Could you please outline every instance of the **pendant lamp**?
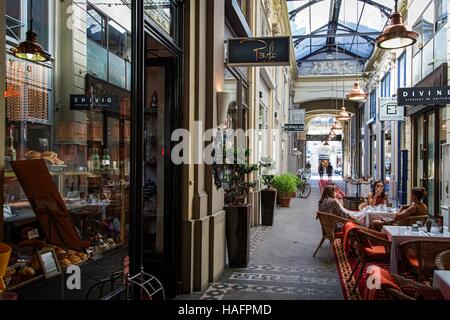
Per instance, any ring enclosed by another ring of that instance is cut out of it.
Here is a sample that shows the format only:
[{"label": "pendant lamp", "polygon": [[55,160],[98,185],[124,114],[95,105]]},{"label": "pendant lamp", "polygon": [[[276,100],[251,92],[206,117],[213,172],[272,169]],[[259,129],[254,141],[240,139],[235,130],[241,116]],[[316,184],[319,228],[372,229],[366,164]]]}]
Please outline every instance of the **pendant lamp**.
[{"label": "pendant lamp", "polygon": [[398,0],[395,0],[395,7],[393,12],[390,17],[390,22],[383,32],[375,41],[378,47],[382,49],[397,49],[407,47],[412,45],[416,43],[419,36],[417,32],[413,31],[406,26],[403,22],[402,15],[398,11]]},{"label": "pendant lamp", "polygon": [[31,0],[30,3],[30,9],[31,15],[29,29],[26,34],[26,39],[22,42],[16,47],[11,49],[12,53],[15,57],[31,61],[38,62],[45,62],[50,60],[51,55],[43,49],[42,45],[37,41],[37,35],[35,31],[34,33],[33,26],[33,1]]},{"label": "pendant lamp", "polygon": [[368,96],[361,87],[359,81],[356,81],[353,86],[353,87],[350,91],[346,96],[347,99],[353,101],[362,101],[366,100]]},{"label": "pendant lamp", "polygon": [[341,111],[338,115],[337,119],[340,121],[349,121],[351,120],[351,116],[347,111],[345,106],[344,105],[341,109]]},{"label": "pendant lamp", "polygon": [[336,131],[340,131],[343,130],[342,124],[338,121],[337,120],[333,126],[332,127],[332,131],[333,129],[336,133]]}]

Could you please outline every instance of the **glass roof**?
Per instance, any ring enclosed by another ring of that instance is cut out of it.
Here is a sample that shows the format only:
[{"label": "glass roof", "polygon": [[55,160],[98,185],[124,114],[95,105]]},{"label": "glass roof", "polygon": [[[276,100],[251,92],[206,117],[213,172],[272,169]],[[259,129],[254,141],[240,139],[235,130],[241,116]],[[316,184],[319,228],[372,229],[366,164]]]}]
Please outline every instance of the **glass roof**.
[{"label": "glass roof", "polygon": [[382,33],[394,5],[394,0],[287,0],[291,20],[293,39],[296,50],[296,57],[299,62],[314,59],[314,57],[323,53],[338,52],[343,53],[351,58],[366,60],[372,55],[375,46],[374,41],[378,35]]}]

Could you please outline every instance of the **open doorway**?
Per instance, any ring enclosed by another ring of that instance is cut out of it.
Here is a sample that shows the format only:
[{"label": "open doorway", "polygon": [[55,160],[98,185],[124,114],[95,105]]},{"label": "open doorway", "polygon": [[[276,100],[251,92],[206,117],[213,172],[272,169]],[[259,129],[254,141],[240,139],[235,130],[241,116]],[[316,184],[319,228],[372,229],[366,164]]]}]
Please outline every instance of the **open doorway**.
[{"label": "open doorway", "polygon": [[144,175],[143,179],[144,187],[143,236],[143,253],[144,267],[159,278],[162,282],[168,296],[173,298],[177,293],[177,284],[181,270],[178,262],[180,252],[181,220],[179,207],[181,203],[173,199],[173,195],[180,186],[178,182],[180,175],[180,170],[170,161],[171,139],[171,133],[180,126],[179,113],[180,87],[180,57],[148,34],[146,41],[145,87],[144,148]]}]

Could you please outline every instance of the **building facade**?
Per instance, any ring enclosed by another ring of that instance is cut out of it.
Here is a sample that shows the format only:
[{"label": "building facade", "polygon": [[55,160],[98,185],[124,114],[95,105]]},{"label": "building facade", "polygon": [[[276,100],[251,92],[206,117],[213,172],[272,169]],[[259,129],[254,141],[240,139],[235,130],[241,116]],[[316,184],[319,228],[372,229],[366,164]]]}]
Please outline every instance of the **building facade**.
[{"label": "building facade", "polygon": [[370,94],[370,101],[365,106],[364,144],[365,148],[363,174],[386,180],[391,198],[405,204],[409,202],[411,187],[418,186],[426,188],[428,193],[427,203],[430,215],[444,214],[446,217],[448,210],[448,172],[444,164],[448,159],[448,105],[405,106],[405,121],[379,121],[380,97],[396,97],[398,88],[412,88],[448,86],[448,69],[449,37],[447,29],[449,1],[434,1],[403,1],[400,8],[407,24],[419,33],[419,40],[415,45],[402,50],[386,51],[377,50],[366,66],[366,71],[370,76],[367,89]]}]

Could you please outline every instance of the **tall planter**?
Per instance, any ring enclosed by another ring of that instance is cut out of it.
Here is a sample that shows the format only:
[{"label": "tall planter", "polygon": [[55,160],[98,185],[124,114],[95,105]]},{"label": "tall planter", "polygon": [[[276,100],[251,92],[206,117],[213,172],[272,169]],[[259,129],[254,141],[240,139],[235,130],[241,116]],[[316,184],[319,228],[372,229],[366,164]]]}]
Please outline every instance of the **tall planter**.
[{"label": "tall planter", "polygon": [[226,228],[227,246],[229,265],[230,268],[244,268],[248,266],[250,251],[250,229],[251,209],[251,205],[245,205],[247,206],[229,207],[225,207],[226,215]]},{"label": "tall planter", "polygon": [[266,189],[261,191],[261,201],[262,221],[262,225],[267,226],[272,226],[273,224],[274,215],[275,207],[277,196],[277,191],[275,190]]}]

